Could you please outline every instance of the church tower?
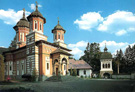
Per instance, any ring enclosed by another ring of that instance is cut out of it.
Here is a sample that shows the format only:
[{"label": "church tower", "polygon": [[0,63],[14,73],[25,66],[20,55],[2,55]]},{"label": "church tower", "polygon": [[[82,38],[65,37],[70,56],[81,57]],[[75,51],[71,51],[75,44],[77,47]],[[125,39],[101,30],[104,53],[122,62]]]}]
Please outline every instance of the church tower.
[{"label": "church tower", "polygon": [[29,32],[29,23],[25,17],[25,9],[23,9],[23,16],[17,23],[13,28],[15,29],[16,33],[16,38],[15,36],[16,40],[16,48],[18,48],[22,47],[26,45],[26,36]]},{"label": "church tower", "polygon": [[58,24],[54,27],[53,31],[52,29],[54,43],[61,46],[66,48],[67,46],[68,45],[64,44],[64,36],[65,32],[66,32],[63,28],[59,23],[59,17],[58,20]]}]

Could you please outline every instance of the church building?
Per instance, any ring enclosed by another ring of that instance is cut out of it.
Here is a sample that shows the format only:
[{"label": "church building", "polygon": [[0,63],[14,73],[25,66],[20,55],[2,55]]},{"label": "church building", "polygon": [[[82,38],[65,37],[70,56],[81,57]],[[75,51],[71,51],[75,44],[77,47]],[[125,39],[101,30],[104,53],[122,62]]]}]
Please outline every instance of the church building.
[{"label": "church building", "polygon": [[20,77],[24,74],[31,74],[31,76],[34,70],[35,70],[39,80],[45,80],[47,76],[48,77],[54,75],[65,75],[69,73],[68,69],[69,61],[69,56],[72,55],[68,52],[72,51],[66,47],[68,46],[64,43],[64,35],[66,32],[66,31],[60,24],[58,19],[58,24],[52,29],[53,39],[53,41],[55,42],[51,43],[47,41],[48,37],[45,35],[44,34],[44,24],[46,23],[46,19],[43,16],[39,11],[38,9],[38,5],[36,5],[36,10],[30,14],[26,19],[25,14],[25,8],[23,11],[23,16],[17,23],[14,27],[13,27],[16,33],[16,34],[13,41],[12,41],[8,51],[4,52],[3,54],[5,58],[5,67],[6,71],[5,73],[8,77],[8,75],[13,76],[16,78],[22,78]]}]

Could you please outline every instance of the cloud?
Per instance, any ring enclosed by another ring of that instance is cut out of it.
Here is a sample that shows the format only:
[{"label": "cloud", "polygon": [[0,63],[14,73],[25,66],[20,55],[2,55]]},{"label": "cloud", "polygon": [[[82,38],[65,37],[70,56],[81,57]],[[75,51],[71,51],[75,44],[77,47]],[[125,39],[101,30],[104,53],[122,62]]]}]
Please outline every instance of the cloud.
[{"label": "cloud", "polygon": [[[124,52],[125,50],[128,46],[129,45],[133,46],[135,43],[130,44],[127,42],[121,42],[109,41],[103,40],[105,41],[99,42],[100,46],[100,50],[103,51],[105,46],[105,42],[108,49],[108,52],[110,52],[114,55],[118,49],[119,51],[121,48]],[[71,53],[72,54],[74,55],[74,58],[79,59],[83,54],[84,56],[84,51],[86,48],[88,41],[80,41],[74,44],[68,44],[68,48],[70,48],[72,50]]]},{"label": "cloud", "polygon": [[[23,14],[23,10],[17,11],[17,12],[12,9],[5,10],[1,9],[0,10],[0,19],[4,21],[5,24],[14,25],[22,18]],[[25,11],[26,16],[28,16],[30,13],[31,12]]]},{"label": "cloud", "polygon": [[[36,5],[35,4],[31,4],[28,6],[32,9],[30,10],[35,10],[36,9]],[[42,7],[42,5],[38,4],[38,7]]]},{"label": "cloud", "polygon": [[135,30],[135,16],[132,12],[124,11],[118,11],[114,12],[114,13],[110,15],[103,19],[105,20],[100,24],[99,25],[97,29],[99,31],[111,33],[113,33],[118,36],[120,36],[124,35],[129,32],[134,32]]},{"label": "cloud", "polygon": [[69,48],[78,47],[86,47],[88,42],[82,41],[80,41],[75,44],[69,44],[68,46]]},{"label": "cloud", "polygon": [[99,12],[89,12],[87,13],[82,15],[80,19],[76,19],[74,22],[74,24],[77,24],[78,25],[80,29],[87,30],[91,31],[91,29],[97,27],[100,22],[103,21],[103,16],[102,18]]},{"label": "cloud", "polygon": [[75,25],[76,23],[79,27],[79,29],[85,30],[92,31],[92,29],[96,29],[97,31],[106,32],[113,34],[117,35],[115,36],[120,36],[124,35],[128,33],[135,32],[135,14],[131,13],[133,12],[123,11],[119,11],[119,10],[111,14],[106,17],[102,17],[99,12],[89,12],[85,14],[82,15],[80,19],[76,19],[74,22]]}]

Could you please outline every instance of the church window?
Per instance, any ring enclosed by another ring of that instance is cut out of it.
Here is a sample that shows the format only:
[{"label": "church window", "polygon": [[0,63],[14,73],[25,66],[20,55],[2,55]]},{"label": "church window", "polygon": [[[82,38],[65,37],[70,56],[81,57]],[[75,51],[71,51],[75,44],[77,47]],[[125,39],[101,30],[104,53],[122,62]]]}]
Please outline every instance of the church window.
[{"label": "church window", "polygon": [[35,20],[35,29],[37,29],[37,22]]},{"label": "church window", "polygon": [[10,66],[10,72],[12,69],[11,64]]},{"label": "church window", "polygon": [[58,35],[58,39],[60,39],[60,32]]},{"label": "church window", "polygon": [[86,70],[84,70],[84,74],[86,74]]},{"label": "church window", "polygon": [[106,63],[106,67],[107,69],[107,65]]},{"label": "church window", "polygon": [[47,70],[49,70],[49,63],[47,63]]},{"label": "church window", "polygon": [[108,68],[110,68],[110,64],[108,64]]},{"label": "church window", "polygon": [[104,69],[104,65],[103,63],[103,67]]},{"label": "church window", "polygon": [[40,30],[42,30],[42,23],[40,23]]},{"label": "church window", "polygon": [[22,66],[22,71],[23,69],[23,64]]},{"label": "church window", "polygon": [[22,34],[20,32],[20,41],[22,41]]}]

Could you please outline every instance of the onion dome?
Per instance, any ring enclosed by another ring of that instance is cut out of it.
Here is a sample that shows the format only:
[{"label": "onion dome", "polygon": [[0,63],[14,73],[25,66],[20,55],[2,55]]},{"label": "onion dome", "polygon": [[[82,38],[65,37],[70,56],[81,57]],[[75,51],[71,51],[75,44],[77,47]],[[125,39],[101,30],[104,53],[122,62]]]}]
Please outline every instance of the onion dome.
[{"label": "onion dome", "polygon": [[25,9],[23,9],[23,16],[17,23],[13,28],[16,30],[17,27],[25,27],[29,28],[29,23],[25,17]]},{"label": "onion dome", "polygon": [[56,30],[63,30],[65,34],[65,32],[66,32],[63,27],[59,24],[59,17],[58,19],[58,23],[54,28],[52,31],[53,34],[55,31]]},{"label": "onion dome", "polygon": [[102,52],[100,59],[112,59],[112,54],[109,52],[107,52],[108,48],[107,50],[106,43],[105,45],[104,52]]},{"label": "onion dome", "polygon": [[28,21],[29,21],[31,17],[39,17],[43,19],[45,24],[46,22],[46,20],[43,16],[38,10],[38,3],[36,1],[36,10],[33,12],[27,17]]}]

